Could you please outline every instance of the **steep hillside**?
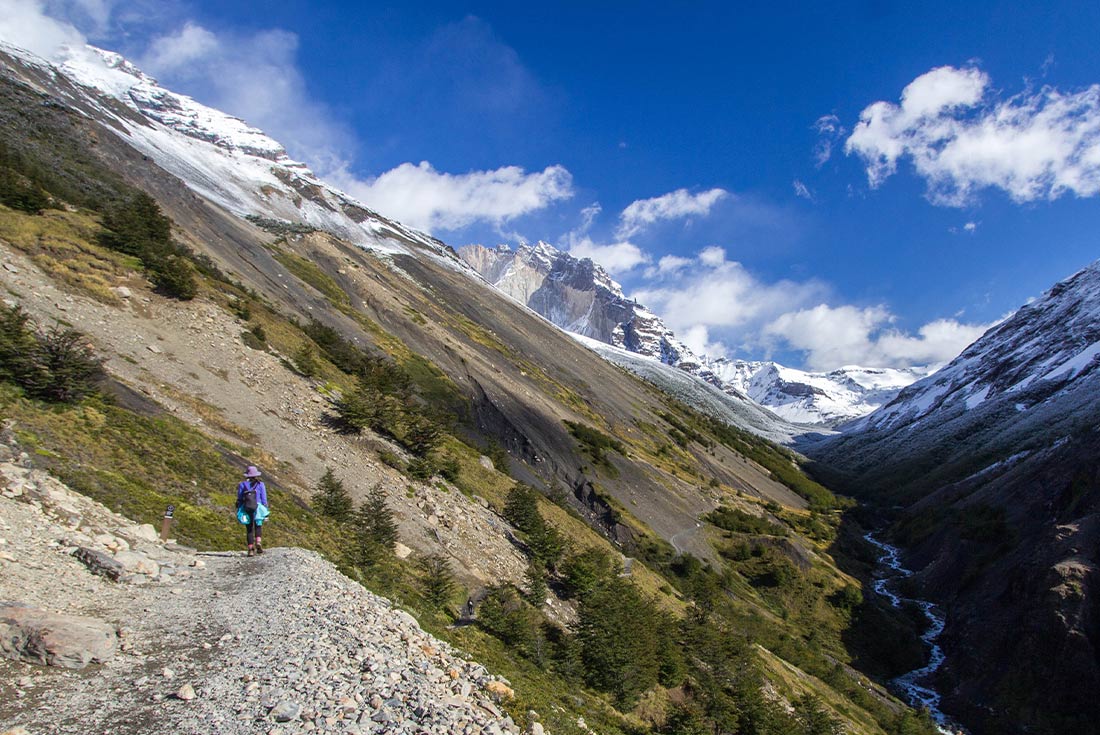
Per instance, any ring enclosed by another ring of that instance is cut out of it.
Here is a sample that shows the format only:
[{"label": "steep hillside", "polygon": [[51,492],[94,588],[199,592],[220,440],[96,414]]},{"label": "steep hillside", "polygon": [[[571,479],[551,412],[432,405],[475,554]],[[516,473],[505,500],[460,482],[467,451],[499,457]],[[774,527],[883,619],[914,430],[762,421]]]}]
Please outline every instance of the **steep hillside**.
[{"label": "steep hillside", "polygon": [[[43,467],[117,511],[148,523],[175,504],[181,539],[206,549],[236,545],[231,489],[244,464],[261,464],[278,500],[270,532],[282,541],[323,551],[347,572],[413,607],[438,632],[510,677],[518,693],[508,712],[519,722],[535,707],[561,732],[579,732],[578,715],[607,732],[659,728],[681,717],[704,726],[790,733],[816,720],[863,733],[920,731],[926,725],[851,665],[885,676],[915,662],[878,654],[868,619],[888,622],[892,640],[914,641],[912,625],[868,596],[835,556],[845,503],[800,471],[799,457],[737,426],[708,416],[604,360],[525,307],[491,289],[440,242],[387,220],[316,180],[257,130],[165,90],[115,55],[88,50],[58,70],[21,53],[0,58],[0,143],[4,144],[0,245],[5,296],[0,403],[16,434]],[[105,362],[107,395],[58,395],[89,342]],[[336,513],[322,500],[340,482],[358,511]],[[447,629],[468,597],[477,611],[476,622]],[[52,362],[57,339],[70,348]]]},{"label": "steep hillside", "polygon": [[992,329],[943,370],[903,390],[896,400],[837,435],[805,448],[820,464],[819,473],[853,493],[904,509],[895,526],[895,538],[908,547],[921,589],[942,603],[949,612],[943,639],[949,658],[942,675],[949,707],[969,718],[980,732],[1084,732],[1100,713],[1093,693],[1100,682],[1100,599],[1094,589],[1097,566],[1100,417],[1100,263],[1093,263]]},{"label": "steep hillside", "polygon": [[[844,368],[828,373],[811,373],[789,368],[770,361],[752,362],[695,355],[658,316],[628,297],[599,264],[567,254],[544,242],[512,249],[504,244],[492,249],[475,244],[458,249],[459,256],[496,288],[568,331],[679,369],[727,393],[735,403],[744,403],[746,396],[790,424],[833,426],[865,415],[893,399],[902,388],[932,371],[927,368],[889,369]],[[791,430],[787,426],[768,426],[762,434],[773,438]],[[755,422],[750,430],[761,431],[761,422]],[[607,358],[619,354],[613,350],[603,353]],[[655,375],[664,374],[656,367],[649,371]]]}]

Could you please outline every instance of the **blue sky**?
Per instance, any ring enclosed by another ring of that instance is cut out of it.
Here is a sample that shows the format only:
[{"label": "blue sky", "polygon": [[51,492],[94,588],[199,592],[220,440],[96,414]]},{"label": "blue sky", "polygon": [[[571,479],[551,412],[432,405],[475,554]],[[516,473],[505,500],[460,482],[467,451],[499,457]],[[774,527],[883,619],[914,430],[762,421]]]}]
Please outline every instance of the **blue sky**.
[{"label": "blue sky", "polygon": [[775,358],[794,366],[828,370],[844,364],[905,365],[949,359],[994,321],[1100,255],[1100,45],[1100,5],[1093,3],[885,3],[813,4],[655,3],[552,3],[536,9],[515,3],[487,3],[213,2],[173,0],[0,0],[0,10],[42,14],[74,26],[92,42],[124,53],[167,85],[259,125],[322,174],[384,213],[426,229],[452,245],[543,240],[604,263],[626,290],[658,312],[695,348],[733,357]]}]

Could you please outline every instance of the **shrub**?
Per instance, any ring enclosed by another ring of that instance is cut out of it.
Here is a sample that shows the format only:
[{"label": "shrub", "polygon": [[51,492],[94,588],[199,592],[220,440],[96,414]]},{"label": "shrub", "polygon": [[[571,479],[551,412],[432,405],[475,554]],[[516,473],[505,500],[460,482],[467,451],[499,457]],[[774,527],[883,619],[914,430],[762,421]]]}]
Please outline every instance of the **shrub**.
[{"label": "shrub", "polygon": [[753,515],[740,510],[726,506],[721,506],[705,516],[705,520],[726,531],[759,535],[767,535],[786,536],[786,530],[765,518]]},{"label": "shrub", "polygon": [[85,336],[74,330],[57,327],[44,332],[34,330],[28,315],[18,306],[6,307],[0,308],[0,379],[11,381],[24,388],[29,396],[52,402],[73,403],[98,391],[98,383],[103,377],[102,361],[95,355]]}]

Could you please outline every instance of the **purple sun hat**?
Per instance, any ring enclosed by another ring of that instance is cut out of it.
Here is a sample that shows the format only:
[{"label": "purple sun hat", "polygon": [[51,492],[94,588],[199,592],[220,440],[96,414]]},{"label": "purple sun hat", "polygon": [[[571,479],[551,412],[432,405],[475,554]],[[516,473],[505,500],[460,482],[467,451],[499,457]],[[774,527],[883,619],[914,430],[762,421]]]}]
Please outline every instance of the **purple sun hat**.
[{"label": "purple sun hat", "polygon": [[244,476],[249,478],[253,477],[260,477],[261,475],[260,471],[258,470],[256,466],[248,466]]}]

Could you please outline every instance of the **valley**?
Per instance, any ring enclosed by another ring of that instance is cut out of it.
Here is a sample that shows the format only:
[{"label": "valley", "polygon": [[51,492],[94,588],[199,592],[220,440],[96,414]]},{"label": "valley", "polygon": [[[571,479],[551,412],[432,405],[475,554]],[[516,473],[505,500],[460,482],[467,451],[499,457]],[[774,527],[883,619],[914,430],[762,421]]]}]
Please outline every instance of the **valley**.
[{"label": "valley", "polygon": [[[77,47],[57,65],[8,44],[0,48],[0,412],[4,433],[4,534],[33,541],[2,558],[5,580],[1,596],[46,604],[36,567],[58,567],[73,589],[65,609],[132,629],[146,594],[90,578],[76,554],[119,555],[86,521],[92,515],[129,533],[174,508],[174,548],[148,538],[147,554],[214,554],[205,578],[179,587],[178,620],[233,618],[247,596],[273,594],[263,575],[284,569],[288,594],[271,602],[300,625],[285,629],[310,685],[288,725],[276,700],[301,676],[282,672],[271,637],[256,638],[264,652],[243,663],[201,653],[187,675],[212,681],[195,713],[172,710],[177,732],[218,721],[218,704],[246,695],[240,718],[283,732],[403,732],[698,733],[919,735],[963,727],[971,733],[1082,732],[1094,717],[1096,520],[1100,270],[1095,263],[1018,310],[942,369],[845,368],[824,373],[694,355],[654,313],[629,298],[600,266],[547,245],[461,250],[373,211],[316,176],[275,141],[242,121],[170,91],[116,53]],[[231,490],[249,465],[260,466],[272,492],[271,556],[243,559]],[[29,703],[69,697],[63,707],[92,706],[109,695],[88,682],[69,694],[61,677],[29,675],[33,663],[5,661],[4,692]],[[23,491],[32,472],[103,508],[66,516],[68,504]],[[29,706],[0,708],[0,729],[52,721]],[[408,662],[384,671],[380,661],[407,647]],[[78,717],[52,719],[59,732],[81,732]],[[340,625],[319,622],[311,600],[332,610]],[[103,708],[96,721],[108,727],[124,710]],[[440,698],[455,698],[456,714],[427,705]],[[137,671],[117,660],[118,686]]]}]

